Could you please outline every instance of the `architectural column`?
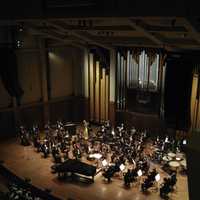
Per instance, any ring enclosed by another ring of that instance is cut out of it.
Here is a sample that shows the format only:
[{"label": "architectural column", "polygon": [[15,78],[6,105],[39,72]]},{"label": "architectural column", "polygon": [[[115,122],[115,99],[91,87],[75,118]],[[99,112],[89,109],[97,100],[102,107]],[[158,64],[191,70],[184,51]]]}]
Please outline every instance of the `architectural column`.
[{"label": "architectural column", "polygon": [[109,104],[110,104],[109,109],[109,119],[112,125],[114,126],[115,124],[115,117],[116,113],[115,98],[116,80],[116,71],[115,73],[116,69],[116,52],[114,49],[110,51],[110,89],[109,87],[110,91]]}]

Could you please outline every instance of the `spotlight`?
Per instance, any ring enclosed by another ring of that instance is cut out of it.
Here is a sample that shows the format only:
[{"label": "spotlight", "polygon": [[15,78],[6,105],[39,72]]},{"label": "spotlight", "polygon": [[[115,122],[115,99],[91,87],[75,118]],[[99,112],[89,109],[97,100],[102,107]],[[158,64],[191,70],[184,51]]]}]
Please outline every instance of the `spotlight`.
[{"label": "spotlight", "polygon": [[160,179],[160,174],[157,174],[155,177],[155,179],[158,183]]},{"label": "spotlight", "polygon": [[18,31],[21,32],[24,30],[23,23],[20,23],[18,26]]},{"label": "spotlight", "polygon": [[108,164],[108,162],[104,159],[102,162],[103,167],[107,166]]},{"label": "spotlight", "polygon": [[168,135],[165,139],[165,143],[169,142],[168,137]]},{"label": "spotlight", "polygon": [[17,49],[18,48],[22,47],[22,41],[18,40],[16,42]]},{"label": "spotlight", "polygon": [[142,170],[138,170],[138,172],[137,173],[139,177],[142,176],[143,172],[142,174]]},{"label": "spotlight", "polygon": [[120,167],[119,167],[122,172],[125,168],[125,165],[123,164],[121,164]]},{"label": "spotlight", "polygon": [[22,32],[23,31],[23,27],[19,27],[19,31]]},{"label": "spotlight", "polygon": [[114,129],[112,129],[111,133],[114,137],[115,134]]},{"label": "spotlight", "polygon": [[185,138],[183,141],[183,145],[186,145],[187,144],[187,140]]}]

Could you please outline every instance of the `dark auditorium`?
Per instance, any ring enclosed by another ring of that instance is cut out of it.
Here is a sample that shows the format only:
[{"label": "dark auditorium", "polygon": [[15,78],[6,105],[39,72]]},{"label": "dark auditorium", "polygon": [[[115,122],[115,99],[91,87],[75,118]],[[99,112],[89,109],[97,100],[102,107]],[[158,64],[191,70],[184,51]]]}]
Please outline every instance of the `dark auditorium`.
[{"label": "dark auditorium", "polygon": [[146,1],[142,0],[35,0],[22,0],[18,1],[6,0],[0,6],[0,161],[0,200],[200,200],[200,189],[200,63],[200,16],[198,3],[191,0]]}]

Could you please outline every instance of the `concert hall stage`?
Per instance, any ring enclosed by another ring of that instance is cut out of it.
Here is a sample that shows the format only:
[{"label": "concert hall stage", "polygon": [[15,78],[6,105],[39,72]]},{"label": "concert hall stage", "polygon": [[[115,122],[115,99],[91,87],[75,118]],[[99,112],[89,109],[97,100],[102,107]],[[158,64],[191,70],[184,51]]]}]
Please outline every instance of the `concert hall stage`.
[{"label": "concert hall stage", "polygon": [[[146,199],[151,200],[160,200],[159,191],[151,190],[148,194],[144,194],[140,191],[140,187],[136,185],[132,185],[130,189],[125,188],[123,184],[123,180],[119,180],[119,177],[113,178],[111,183],[107,183],[104,179],[100,172],[94,178],[94,183],[90,184],[83,183],[79,182],[62,181],[58,179],[56,174],[51,174],[52,159],[50,156],[44,160],[42,154],[36,152],[33,146],[29,146],[25,147],[21,145],[19,141],[15,139],[11,139],[0,143],[0,160],[4,161],[3,165],[12,172],[21,178],[30,178],[33,185],[41,189],[50,189],[52,195],[62,199],[87,200],[105,200],[109,199],[118,200],[142,200]],[[187,176],[183,176],[178,173],[177,180],[176,190],[170,195],[170,200],[189,200],[188,193]],[[156,166],[161,175],[161,180],[163,176],[167,174],[157,166]]]}]

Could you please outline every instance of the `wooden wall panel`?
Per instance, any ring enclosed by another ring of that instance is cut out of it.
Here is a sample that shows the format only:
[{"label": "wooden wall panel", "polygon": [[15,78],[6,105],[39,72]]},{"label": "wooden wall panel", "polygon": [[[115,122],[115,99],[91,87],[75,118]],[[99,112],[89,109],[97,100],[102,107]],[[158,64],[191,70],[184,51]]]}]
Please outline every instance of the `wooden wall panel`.
[{"label": "wooden wall panel", "polygon": [[12,136],[16,134],[15,122],[14,121],[14,116],[13,112],[9,111],[5,112],[0,112],[0,138],[3,138]]},{"label": "wooden wall panel", "polygon": [[75,96],[84,96],[84,82],[83,78],[84,70],[84,54],[83,50],[76,48],[72,48],[72,59],[73,77],[73,92]]},{"label": "wooden wall panel", "polygon": [[12,102],[12,99],[4,87],[2,83],[1,78],[0,79],[0,108],[5,108],[11,106]]},{"label": "wooden wall panel", "polygon": [[70,121],[74,118],[72,118],[73,114],[72,116],[73,108],[73,103],[72,99],[68,99],[70,100],[60,101],[50,103],[50,120],[53,124],[54,123],[58,120]]},{"label": "wooden wall panel", "polygon": [[21,123],[25,125],[25,126],[29,128],[32,127],[33,124],[38,124],[40,128],[42,128],[44,123],[43,122],[43,105],[34,105],[36,106],[28,107],[24,107],[20,108],[20,113]]},{"label": "wooden wall panel", "polygon": [[111,102],[110,100],[109,105],[109,119],[112,125],[115,126],[116,124],[116,109],[115,102]]},{"label": "wooden wall panel", "polygon": [[41,101],[42,96],[41,85],[41,78],[40,65],[39,56],[38,52],[18,52],[17,56],[18,62],[18,69],[19,79],[21,86],[24,91],[24,93],[21,100],[21,104],[27,104],[29,103]]},{"label": "wooden wall panel", "polygon": [[141,130],[145,129],[152,130],[158,133],[162,131],[164,126],[162,121],[160,119],[158,115],[154,115],[146,114],[131,112],[122,111],[118,111],[116,114],[116,118],[117,124],[124,123],[128,126],[131,127],[133,126],[137,128],[137,129],[141,129]]},{"label": "wooden wall panel", "polygon": [[87,111],[88,107],[88,99],[87,99],[83,97],[74,97],[73,100],[73,106],[72,117],[72,121],[77,122],[81,122],[85,119],[88,120],[88,115]]},{"label": "wooden wall panel", "polygon": [[53,51],[49,52],[49,56],[50,74],[51,96],[52,99],[60,97],[64,97],[67,96],[72,95],[74,91],[73,90],[74,86],[73,85],[73,68],[72,53],[69,48],[64,48],[62,49],[54,49]]}]

